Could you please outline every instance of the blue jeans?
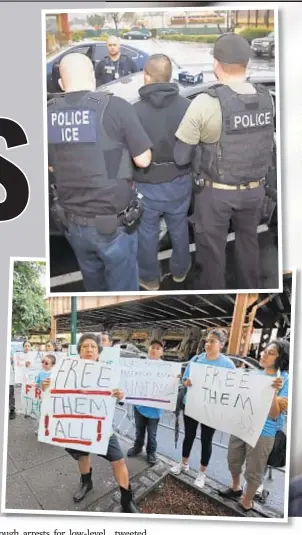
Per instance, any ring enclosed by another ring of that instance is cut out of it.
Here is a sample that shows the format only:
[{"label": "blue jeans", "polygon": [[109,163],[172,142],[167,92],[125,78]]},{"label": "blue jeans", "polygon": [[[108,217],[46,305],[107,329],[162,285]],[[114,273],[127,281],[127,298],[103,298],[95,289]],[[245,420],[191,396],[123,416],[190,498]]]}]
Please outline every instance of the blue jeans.
[{"label": "blue jeans", "polygon": [[87,292],[94,291],[139,291],[137,255],[138,240],[136,231],[132,234],[127,234],[123,227],[119,227],[116,232],[112,235],[99,234],[95,227],[82,226],[69,221],[68,230],[65,235],[71,246],[77,258],[83,277],[84,287]]},{"label": "blue jeans", "polygon": [[[175,198],[175,186],[173,182],[162,185],[149,185],[151,193],[156,187],[157,193],[157,199],[148,197],[148,192],[144,189],[139,184],[137,189],[145,195],[143,200],[144,204],[144,212],[138,230],[138,254],[139,274],[141,278],[146,281],[158,280],[160,273],[157,257],[159,241],[159,224],[160,216],[164,217],[168,230],[172,244],[172,254],[169,264],[171,274],[176,277],[182,277],[186,272],[190,265],[188,214],[191,199],[191,181],[187,178],[183,178],[182,183],[183,193],[181,197]],[[170,189],[170,200],[161,200],[161,186],[164,186],[163,191],[166,195]]]},{"label": "blue jeans", "polygon": [[147,428],[147,445],[146,450],[147,454],[155,454],[157,447],[157,443],[156,438],[159,419],[153,418],[148,418],[144,416],[134,407],[134,413],[136,429],[136,435],[134,445],[135,451],[140,452],[144,446],[145,434]]}]

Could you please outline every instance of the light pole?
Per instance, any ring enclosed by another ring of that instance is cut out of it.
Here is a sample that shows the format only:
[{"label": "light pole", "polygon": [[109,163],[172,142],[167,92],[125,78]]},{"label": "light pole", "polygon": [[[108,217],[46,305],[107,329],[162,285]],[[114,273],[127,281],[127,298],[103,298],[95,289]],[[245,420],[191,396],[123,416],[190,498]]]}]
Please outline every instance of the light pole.
[{"label": "light pole", "polygon": [[76,338],[77,330],[77,297],[73,296],[71,298],[71,344],[72,346],[76,346],[76,342],[77,342]]}]

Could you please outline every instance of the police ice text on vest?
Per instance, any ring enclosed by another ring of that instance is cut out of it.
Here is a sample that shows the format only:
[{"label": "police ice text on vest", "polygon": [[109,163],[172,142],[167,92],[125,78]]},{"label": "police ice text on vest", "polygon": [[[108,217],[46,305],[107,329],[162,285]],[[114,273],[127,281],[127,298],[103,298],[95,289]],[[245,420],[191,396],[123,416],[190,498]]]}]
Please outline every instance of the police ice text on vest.
[{"label": "police ice text on vest", "polygon": [[86,125],[90,125],[90,110],[66,110],[68,111],[51,112],[51,125],[54,127],[60,127],[61,141],[66,142],[74,142],[81,141],[80,137],[81,131],[81,126]]}]

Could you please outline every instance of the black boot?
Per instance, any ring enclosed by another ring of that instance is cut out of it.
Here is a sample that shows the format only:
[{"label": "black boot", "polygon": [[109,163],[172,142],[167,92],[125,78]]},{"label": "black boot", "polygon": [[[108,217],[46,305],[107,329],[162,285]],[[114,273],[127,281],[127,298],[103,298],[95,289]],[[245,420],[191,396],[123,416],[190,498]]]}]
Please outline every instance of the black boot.
[{"label": "black boot", "polygon": [[73,496],[73,501],[78,502],[82,501],[87,493],[93,488],[92,477],[92,469],[90,469],[90,472],[86,474],[82,474],[80,484],[78,489]]},{"label": "black boot", "polygon": [[131,487],[131,485],[129,485],[129,489],[126,489],[122,487],[120,487],[121,494],[121,498],[122,512],[127,513],[140,513],[139,509],[137,508],[133,502],[133,495]]},{"label": "black boot", "polygon": [[16,418],[16,414],[14,410],[12,411],[10,411],[9,414],[9,419],[11,420]]},{"label": "black boot", "polygon": [[130,457],[135,457],[140,454],[141,450],[142,449],[138,449],[134,446],[127,451],[127,456]]}]

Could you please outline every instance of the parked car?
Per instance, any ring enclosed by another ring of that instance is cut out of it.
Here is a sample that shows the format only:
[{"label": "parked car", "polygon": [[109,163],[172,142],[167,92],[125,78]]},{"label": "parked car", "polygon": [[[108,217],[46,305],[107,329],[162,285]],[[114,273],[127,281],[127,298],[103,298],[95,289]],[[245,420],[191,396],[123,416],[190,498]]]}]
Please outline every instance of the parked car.
[{"label": "parked car", "polygon": [[275,58],[275,43],[274,32],[270,32],[266,37],[253,39],[251,43],[251,47],[257,57],[258,56],[267,55],[273,58]]},{"label": "parked car", "polygon": [[122,357],[128,357],[135,358],[133,357],[140,358],[147,358],[147,352],[141,351],[138,347],[131,343],[123,343],[119,344],[115,344],[115,347],[120,347],[121,352],[120,355]]},{"label": "parked car", "polygon": [[[96,67],[99,62],[108,54],[107,45],[105,41],[87,41],[85,40],[69,47],[67,47],[61,50],[47,59],[47,92],[50,93],[62,92],[58,84],[59,74],[59,64],[63,57],[71,53],[81,53],[88,56]],[[126,55],[132,58],[136,64],[138,69],[142,71],[145,63],[149,56],[149,54],[136,48],[123,43],[121,46],[121,53]]]},{"label": "parked car", "polygon": [[148,30],[143,30],[139,29],[137,30],[132,30],[124,34],[123,37],[125,39],[132,40],[130,39],[137,40],[142,40],[140,39],[146,40],[152,38],[152,33]]},{"label": "parked car", "polygon": [[[123,98],[132,104],[138,101],[140,97],[138,91],[144,84],[144,77],[142,72],[137,72],[100,86],[96,91],[106,91]],[[212,69],[203,70],[203,82],[199,82],[195,84],[181,83],[178,78],[179,73],[184,70],[196,69],[196,65],[186,65],[181,68],[175,68],[172,75],[172,81],[179,85],[180,94],[191,100],[203,92],[211,85],[217,81]],[[249,80],[254,83],[260,83],[266,86],[270,91],[275,101],[275,76],[274,72],[266,70],[261,70],[253,68],[249,73]],[[277,214],[276,203],[272,201],[267,212],[263,214],[261,224],[277,226],[276,220]],[[172,247],[167,233],[165,231],[165,223],[162,219],[161,238],[159,248],[160,252],[168,250]],[[274,164],[266,177],[273,189],[277,190],[277,180],[276,165]],[[50,235],[60,235],[60,233],[52,220],[50,215]],[[194,243],[193,229],[190,225],[190,242]],[[49,184],[54,183],[54,177],[50,173]],[[50,192],[50,208],[52,201],[52,196]],[[189,213],[192,213],[192,205]],[[232,232],[232,226],[229,231]]]}]

